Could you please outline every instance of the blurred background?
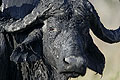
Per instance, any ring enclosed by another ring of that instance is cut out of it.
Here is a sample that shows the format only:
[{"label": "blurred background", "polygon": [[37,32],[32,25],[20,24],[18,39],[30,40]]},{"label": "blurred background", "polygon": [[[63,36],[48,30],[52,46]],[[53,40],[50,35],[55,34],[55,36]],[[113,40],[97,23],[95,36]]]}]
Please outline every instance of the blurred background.
[{"label": "blurred background", "polygon": [[[103,76],[99,75],[100,74],[95,75],[96,73],[88,69],[87,68],[87,72],[85,76],[83,77],[80,76],[80,77],[74,79],[72,78],[68,80],[120,80],[120,43],[110,44],[104,42],[94,36],[94,35],[91,31],[91,35],[92,35],[94,41],[98,47],[103,53],[105,55],[106,61],[105,68],[103,74]],[[94,6],[98,13],[100,17],[101,21],[104,25],[106,28],[111,29],[117,29],[120,25],[120,1],[118,0],[89,0]]]}]

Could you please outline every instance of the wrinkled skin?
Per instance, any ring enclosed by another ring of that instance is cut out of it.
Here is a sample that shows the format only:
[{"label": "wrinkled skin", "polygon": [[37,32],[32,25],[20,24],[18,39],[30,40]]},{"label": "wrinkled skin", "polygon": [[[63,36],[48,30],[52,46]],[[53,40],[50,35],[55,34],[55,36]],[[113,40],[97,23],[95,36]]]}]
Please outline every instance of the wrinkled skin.
[{"label": "wrinkled skin", "polygon": [[[96,36],[102,40],[109,43],[115,43],[120,41],[120,30],[119,28],[115,30],[110,30],[106,29],[100,21],[100,20],[97,13],[91,3],[87,0],[40,0],[40,2],[33,8],[31,13],[29,12],[27,16],[25,13],[25,17],[20,16],[14,17],[14,13],[10,13],[12,18],[16,18],[12,20],[14,21],[8,21],[6,26],[4,23],[4,27],[5,31],[12,34],[15,39],[20,45],[17,44],[17,47],[15,47],[10,58],[16,63],[28,62],[29,63],[34,62],[40,59],[42,59],[45,64],[44,65],[52,68],[51,71],[50,71],[46,68],[47,71],[52,73],[53,77],[48,76],[50,80],[66,80],[70,77],[78,77],[79,75],[84,76],[86,72],[87,67],[91,69],[97,73],[102,74],[105,64],[105,60],[104,56],[94,43],[89,33],[89,29],[91,29]],[[35,80],[42,79],[40,78],[42,77],[37,77],[37,79],[32,79]],[[35,72],[41,70],[42,72],[42,70],[38,68]],[[24,35],[27,29],[28,31],[26,35]],[[39,45],[35,44],[36,42],[40,44]],[[30,48],[31,45],[33,49]],[[3,14],[5,14],[4,12],[3,10]],[[34,44],[34,48],[32,44]],[[18,34],[15,33],[17,32]],[[34,52],[35,49],[35,54]],[[40,74],[42,73],[37,73]]]}]

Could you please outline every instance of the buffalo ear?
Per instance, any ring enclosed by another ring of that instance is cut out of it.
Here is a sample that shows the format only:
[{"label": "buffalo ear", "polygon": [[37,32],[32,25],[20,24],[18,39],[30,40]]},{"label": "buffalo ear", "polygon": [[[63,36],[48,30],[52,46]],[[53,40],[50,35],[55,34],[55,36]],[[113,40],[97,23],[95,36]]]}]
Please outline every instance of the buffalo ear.
[{"label": "buffalo ear", "polygon": [[90,42],[88,44],[87,50],[85,51],[87,51],[86,55],[88,60],[88,68],[89,68],[97,73],[101,74],[102,75],[105,65],[105,57],[104,56],[98,48],[93,42],[91,39]]},{"label": "buffalo ear", "polygon": [[10,60],[16,63],[27,62],[34,62],[41,59],[42,53],[42,43],[38,42],[40,41],[35,41],[35,42],[25,45],[23,44],[14,49],[10,57]]}]

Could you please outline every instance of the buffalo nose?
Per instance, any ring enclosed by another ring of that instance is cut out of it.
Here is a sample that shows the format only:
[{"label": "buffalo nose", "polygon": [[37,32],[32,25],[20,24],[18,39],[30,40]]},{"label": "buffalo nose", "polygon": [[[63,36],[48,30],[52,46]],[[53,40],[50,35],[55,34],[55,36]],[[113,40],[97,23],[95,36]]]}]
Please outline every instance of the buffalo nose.
[{"label": "buffalo nose", "polygon": [[64,58],[64,62],[72,66],[74,66],[79,67],[84,65],[85,67],[86,63],[86,60],[84,58],[80,57],[73,56],[69,56],[69,57]]},{"label": "buffalo nose", "polygon": [[66,69],[66,73],[67,71],[70,72],[78,73],[82,76],[84,76],[86,72],[86,65],[87,67],[86,59],[83,57],[70,56],[65,58],[64,57],[64,61],[67,65],[65,71]]}]

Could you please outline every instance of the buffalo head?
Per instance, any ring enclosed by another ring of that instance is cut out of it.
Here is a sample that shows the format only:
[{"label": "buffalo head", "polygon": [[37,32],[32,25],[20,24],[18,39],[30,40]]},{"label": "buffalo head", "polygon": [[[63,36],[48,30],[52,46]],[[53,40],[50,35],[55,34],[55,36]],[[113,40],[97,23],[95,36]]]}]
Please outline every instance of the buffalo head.
[{"label": "buffalo head", "polygon": [[[43,53],[42,51],[38,51],[44,54],[42,56],[44,57],[45,63],[49,64],[59,75],[61,74],[66,76],[69,77],[78,77],[79,75],[84,76],[86,72],[86,69],[87,67],[100,74],[102,74],[104,68],[105,60],[104,56],[94,43],[89,33],[89,29],[91,29],[96,36],[102,40],[109,43],[114,43],[119,41],[119,35],[120,29],[115,30],[110,30],[106,29],[100,21],[99,17],[94,8],[88,0],[59,0],[63,2],[63,4],[57,0],[54,1],[49,3],[47,2],[44,3],[48,3],[47,9],[43,10],[42,8],[45,7],[47,4],[44,6],[42,4],[38,5],[38,8],[35,8],[32,13],[25,18],[25,22],[27,22],[28,20],[28,26],[30,25],[33,26],[37,26],[34,24],[41,22],[41,21],[45,23],[44,24],[42,27],[42,32],[43,36],[40,35],[40,37],[37,36],[37,39],[40,38],[42,44],[40,46],[43,48],[40,48],[41,50],[43,49]],[[35,33],[32,37],[36,39],[36,35]],[[29,21],[31,18],[32,18],[33,18],[33,24],[31,20],[30,23]],[[39,16],[34,16],[37,15],[38,15],[39,13]],[[31,35],[30,34],[30,38],[31,40],[31,36]],[[42,13],[41,15],[40,13],[41,11]],[[41,31],[41,29],[37,32]],[[53,0],[49,0],[51,1]]]},{"label": "buffalo head", "polygon": [[43,55],[45,56],[45,60],[53,67],[58,71],[58,73],[64,74],[69,76],[70,77],[78,77],[80,75],[85,75],[86,71],[87,64],[87,60],[84,50],[86,46],[85,43],[83,34],[81,34],[81,31],[79,27],[77,26],[72,26],[73,24],[71,22],[63,21],[60,23],[55,20],[55,18],[51,18],[45,21],[45,25],[43,27]]}]

